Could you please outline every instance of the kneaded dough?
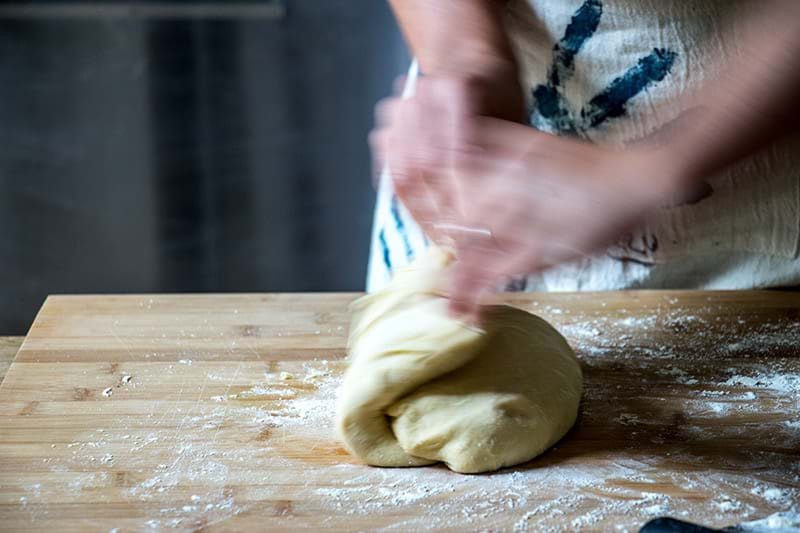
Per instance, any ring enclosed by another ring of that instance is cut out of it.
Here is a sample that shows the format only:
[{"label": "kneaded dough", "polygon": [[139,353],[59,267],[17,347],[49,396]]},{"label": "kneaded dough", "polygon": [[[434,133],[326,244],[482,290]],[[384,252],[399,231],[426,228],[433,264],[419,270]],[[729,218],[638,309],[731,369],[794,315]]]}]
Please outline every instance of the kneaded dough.
[{"label": "kneaded dough", "polygon": [[574,353],[561,335],[543,319],[511,306],[494,306],[487,310],[484,330],[470,327],[447,314],[447,300],[441,293],[446,281],[446,268],[453,259],[451,253],[434,248],[396,276],[384,290],[363,297],[352,304],[354,315],[348,344],[350,363],[340,390],[337,421],[338,430],[349,451],[372,466],[419,466],[442,461],[455,472],[479,473],[519,464],[534,458],[558,441],[576,421],[582,388],[582,374]]}]

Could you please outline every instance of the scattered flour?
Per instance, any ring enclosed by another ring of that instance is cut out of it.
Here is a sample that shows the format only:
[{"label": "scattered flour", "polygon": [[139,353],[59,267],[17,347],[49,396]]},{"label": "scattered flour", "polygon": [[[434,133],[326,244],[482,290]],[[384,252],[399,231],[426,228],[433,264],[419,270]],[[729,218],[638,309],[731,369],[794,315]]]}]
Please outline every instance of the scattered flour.
[{"label": "scattered flour", "polygon": [[[800,374],[774,373],[764,373],[753,376],[733,375],[720,384],[727,386],[739,386],[760,389],[770,389],[788,393],[800,390]],[[736,369],[728,369],[728,371],[736,372]]]},{"label": "scattered flour", "polygon": [[628,426],[637,426],[640,422],[638,415],[627,413],[623,413],[614,419],[614,420],[620,424]]},{"label": "scattered flour", "polygon": [[800,529],[800,512],[793,511],[775,513],[765,518],[740,524],[730,531],[734,532],[759,533],[797,533]]},{"label": "scattered flour", "polygon": [[[151,530],[204,528],[218,524],[235,529],[236,515],[264,512],[280,526],[281,515],[262,509],[278,499],[313,503],[310,510],[335,529],[358,529],[366,518],[388,530],[403,531],[437,528],[464,530],[558,531],[586,529],[635,531],[648,520],[664,514],[723,527],[783,510],[763,524],[798,524],[800,465],[780,450],[800,446],[799,397],[800,369],[796,363],[757,357],[800,345],[800,321],[782,325],[762,324],[742,338],[734,338],[725,324],[681,312],[677,299],[643,317],[586,316],[544,306],[538,310],[557,324],[581,358],[586,374],[586,390],[580,425],[628,436],[627,442],[601,443],[597,449],[577,449],[566,441],[534,463],[482,476],[458,475],[441,466],[412,469],[376,469],[359,464],[342,450],[333,431],[335,396],[344,363],[324,360],[293,363],[276,368],[245,388],[221,370],[207,376],[217,389],[191,401],[177,413],[153,412],[147,419],[120,420],[117,427],[94,432],[64,446],[67,457],[49,465],[75,494],[118,482],[116,471],[131,473],[121,482],[120,497],[156,510],[141,523]],[[47,510],[47,486],[29,486],[20,503],[34,518]],[[739,444],[748,438],[766,438],[774,452],[750,453]],[[753,413],[769,412],[766,422],[753,418]],[[136,383],[146,387],[146,377],[137,372]],[[663,342],[665,329],[677,343]],[[230,487],[247,487],[248,494],[239,494]],[[181,359],[179,363],[190,367],[193,359]],[[171,372],[191,371],[178,365]]]}]

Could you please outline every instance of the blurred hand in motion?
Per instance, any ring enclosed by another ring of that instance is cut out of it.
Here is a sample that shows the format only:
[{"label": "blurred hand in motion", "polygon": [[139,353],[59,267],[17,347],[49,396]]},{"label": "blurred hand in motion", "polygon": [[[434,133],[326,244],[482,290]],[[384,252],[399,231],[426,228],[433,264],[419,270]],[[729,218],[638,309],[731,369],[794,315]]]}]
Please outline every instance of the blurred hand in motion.
[{"label": "blurred hand in motion", "polygon": [[369,138],[377,172],[386,164],[390,168],[395,192],[433,242],[441,243],[446,237],[447,231],[442,228],[456,223],[461,219],[460,184],[455,173],[454,156],[461,148],[460,134],[478,117],[492,117],[514,122],[521,122],[525,116],[524,98],[515,67],[506,65],[485,69],[481,74],[451,73],[420,77],[416,82],[413,95],[405,99],[401,97],[403,79],[397,82],[394,96],[380,102],[376,108],[376,126]]},{"label": "blurred hand in motion", "polygon": [[[458,176],[461,199],[460,226],[474,230],[454,235],[459,259],[452,274],[450,291],[452,311],[475,323],[478,319],[478,303],[483,293],[494,289],[505,279],[515,275],[536,273],[548,267],[592,253],[605,246],[643,220],[655,209],[673,200],[677,194],[685,196],[692,192],[679,168],[658,148],[645,145],[620,149],[599,146],[569,138],[553,136],[522,125],[494,119],[476,119],[460,132],[459,143],[452,156],[454,172]],[[421,185],[414,181],[406,187],[410,190]],[[416,198],[419,193],[409,192],[409,198]],[[434,199],[444,194],[434,190]]]},{"label": "blurred hand in motion", "polygon": [[415,97],[405,100],[394,99],[384,104],[379,113],[379,126],[373,137],[375,151],[389,163],[397,193],[426,233],[435,241],[455,242],[459,259],[451,276],[451,311],[477,323],[480,297],[511,276],[535,273],[545,268],[595,252],[644,219],[652,210],[675,199],[676,195],[692,193],[682,185],[687,180],[657,144],[644,143],[623,150],[605,147],[543,133],[522,124],[479,115],[476,88],[450,79],[423,80]]},{"label": "blurred hand in motion", "polygon": [[511,276],[532,273],[598,251],[643,220],[653,209],[696,193],[665,148],[673,137],[668,127],[649,140],[623,149],[598,146],[574,139],[543,133],[520,123],[522,100],[503,108],[504,98],[497,98],[498,90],[483,79],[439,75],[418,80],[415,93],[409,98],[392,97],[377,106],[377,125],[370,138],[376,160],[389,165],[395,191],[425,232],[434,242],[456,244],[459,259],[452,272],[450,292],[451,311],[477,324],[480,298]]}]

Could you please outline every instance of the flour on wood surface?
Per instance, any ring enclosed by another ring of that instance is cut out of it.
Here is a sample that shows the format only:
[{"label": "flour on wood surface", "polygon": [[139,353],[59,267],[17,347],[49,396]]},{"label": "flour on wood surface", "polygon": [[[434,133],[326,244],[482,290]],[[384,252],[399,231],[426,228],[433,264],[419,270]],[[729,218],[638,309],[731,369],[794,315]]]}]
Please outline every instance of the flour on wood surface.
[{"label": "flour on wood surface", "polygon": [[[797,523],[800,503],[800,463],[786,454],[766,451],[800,449],[800,369],[796,352],[800,344],[800,321],[757,324],[741,334],[744,317],[715,321],[713,302],[704,316],[687,314],[675,299],[645,313],[623,310],[613,317],[535,305],[533,311],[554,322],[576,351],[586,372],[586,391],[578,427],[611,428],[630,437],[612,450],[574,452],[568,438],[533,463],[487,475],[465,477],[441,467],[381,469],[362,466],[342,451],[333,432],[334,403],[344,363],[322,360],[281,364],[265,373],[262,380],[235,389],[237,368],[210,371],[207,382],[228,385],[223,394],[204,394],[181,412],[158,412],[157,404],[149,417],[118,420],[113,427],[99,428],[68,443],[55,443],[66,451],[45,466],[62,475],[70,492],[102,495],[98,488],[116,486],[114,498],[160,506],[141,523],[145,527],[188,529],[220,524],[244,512],[257,514],[274,500],[288,499],[275,486],[293,486],[292,502],[300,514],[305,501],[334,524],[347,527],[347,517],[366,517],[396,531],[441,527],[475,530],[497,528],[519,531],[557,531],[590,528],[635,531],[650,518],[667,515],[720,526],[764,518],[764,508],[775,514],[760,525]],[[21,504],[34,522],[49,513],[47,484],[28,484]],[[184,363],[170,366],[169,372],[197,372],[202,362],[187,352]],[[794,359],[762,358],[780,348],[793,350]],[[708,464],[720,444],[730,450],[715,463]],[[764,451],[749,451],[745,442],[757,437]],[[136,374],[135,384],[146,388],[149,376]],[[556,497],[542,498],[542,486]],[[122,392],[102,401],[117,401]],[[159,353],[149,352],[144,357],[160,358]]]}]

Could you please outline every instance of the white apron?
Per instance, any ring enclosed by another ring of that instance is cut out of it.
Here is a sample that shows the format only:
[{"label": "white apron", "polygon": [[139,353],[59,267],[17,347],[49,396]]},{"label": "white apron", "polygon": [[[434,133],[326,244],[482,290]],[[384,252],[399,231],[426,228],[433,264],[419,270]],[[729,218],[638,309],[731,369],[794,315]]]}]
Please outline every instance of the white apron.
[{"label": "white apron", "polygon": [[[507,2],[505,20],[519,62],[523,87],[527,90],[530,125],[553,134],[573,136],[593,142],[620,146],[640,140],[675,118],[684,110],[679,107],[679,98],[701,88],[716,75],[716,65],[735,57],[746,1],[726,0],[514,0]],[[779,144],[726,172],[707,178],[711,194],[695,204],[659,209],[650,222],[602,253],[513,282],[510,288],[549,291],[610,290],[632,288],[707,289],[736,289],[800,285],[800,143],[795,140]],[[374,220],[367,290],[374,291],[386,284],[394,268],[406,264],[428,244],[425,236],[391,191],[391,179],[382,176]],[[407,90],[413,86],[417,69],[412,65]]]}]

